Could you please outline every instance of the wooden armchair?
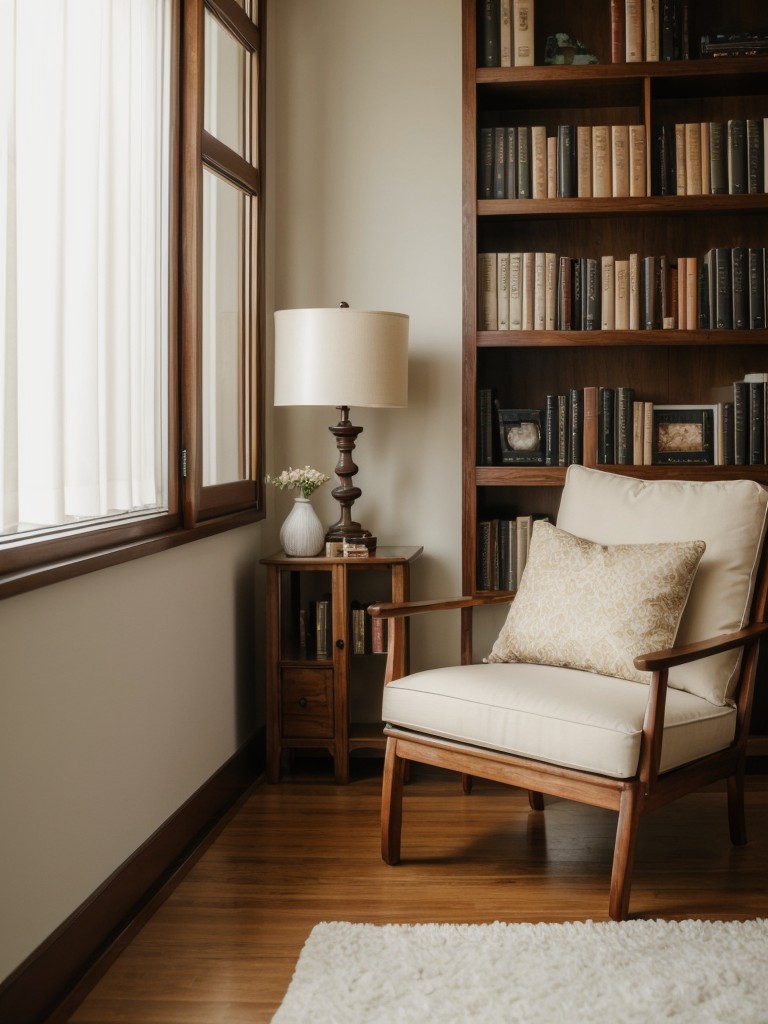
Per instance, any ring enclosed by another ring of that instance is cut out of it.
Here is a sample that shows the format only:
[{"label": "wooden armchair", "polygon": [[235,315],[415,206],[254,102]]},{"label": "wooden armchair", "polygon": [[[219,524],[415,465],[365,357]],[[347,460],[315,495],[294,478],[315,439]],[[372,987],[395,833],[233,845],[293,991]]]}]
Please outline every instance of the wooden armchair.
[{"label": "wooden armchair", "polygon": [[390,865],[400,860],[403,785],[408,762],[415,761],[455,770],[465,778],[484,777],[528,789],[532,809],[543,810],[543,793],[618,811],[608,914],[616,921],[627,918],[634,852],[641,815],[718,779],[726,779],[730,833],[733,843],[745,843],[744,770],[759,641],[765,630],[768,585],[764,542],[768,491],[751,481],[650,481],[573,466],[568,471],[556,526],[538,523],[522,582],[487,664],[453,666],[406,675],[403,642],[407,615],[509,601],[508,594],[371,606],[370,615],[388,617],[391,637],[383,704],[387,741],[382,800],[382,857]]}]

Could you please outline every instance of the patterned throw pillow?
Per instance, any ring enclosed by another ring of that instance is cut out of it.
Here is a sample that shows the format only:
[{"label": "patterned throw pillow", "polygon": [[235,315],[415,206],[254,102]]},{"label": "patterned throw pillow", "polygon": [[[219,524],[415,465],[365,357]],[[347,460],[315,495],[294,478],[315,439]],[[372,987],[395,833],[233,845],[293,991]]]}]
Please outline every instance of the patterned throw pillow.
[{"label": "patterned throw pillow", "polygon": [[704,541],[617,545],[606,546],[579,538],[543,521],[535,522],[529,555],[516,597],[488,659],[492,662],[523,662],[567,667],[647,683],[651,673],[638,671],[632,663],[636,656],[672,647],[698,564],[705,549]]}]

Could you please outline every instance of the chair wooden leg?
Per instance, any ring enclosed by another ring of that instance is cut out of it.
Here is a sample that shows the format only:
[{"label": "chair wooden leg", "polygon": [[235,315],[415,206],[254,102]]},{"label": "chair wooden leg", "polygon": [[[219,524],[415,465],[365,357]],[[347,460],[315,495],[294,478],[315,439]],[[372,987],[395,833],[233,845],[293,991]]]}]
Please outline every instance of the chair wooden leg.
[{"label": "chair wooden leg", "polygon": [[731,841],[736,845],[744,845],[747,841],[744,796],[744,778],[745,770],[743,762],[734,775],[727,778],[729,828]]},{"label": "chair wooden leg", "polygon": [[535,811],[544,811],[544,798],[542,793],[532,790],[528,790],[528,797],[530,808]]},{"label": "chair wooden leg", "polygon": [[408,762],[397,755],[397,740],[389,736],[387,742],[384,765],[381,814],[381,850],[382,858],[387,864],[394,865],[400,862],[403,786]]},{"label": "chair wooden leg", "polygon": [[621,797],[610,888],[609,915],[615,921],[625,920],[628,915],[631,884],[635,849],[639,823],[641,804],[641,793],[639,784],[629,786],[622,791]]}]

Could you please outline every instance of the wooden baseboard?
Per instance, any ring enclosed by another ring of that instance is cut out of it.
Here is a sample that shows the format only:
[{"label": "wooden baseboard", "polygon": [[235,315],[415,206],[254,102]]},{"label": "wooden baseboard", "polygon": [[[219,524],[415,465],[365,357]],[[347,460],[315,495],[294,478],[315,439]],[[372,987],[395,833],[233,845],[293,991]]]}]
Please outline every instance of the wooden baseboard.
[{"label": "wooden baseboard", "polygon": [[263,729],[238,751],[149,838],[0,985],[0,1020],[22,1024],[65,1021],[110,963],[183,876],[224,818],[264,769],[264,743]]}]

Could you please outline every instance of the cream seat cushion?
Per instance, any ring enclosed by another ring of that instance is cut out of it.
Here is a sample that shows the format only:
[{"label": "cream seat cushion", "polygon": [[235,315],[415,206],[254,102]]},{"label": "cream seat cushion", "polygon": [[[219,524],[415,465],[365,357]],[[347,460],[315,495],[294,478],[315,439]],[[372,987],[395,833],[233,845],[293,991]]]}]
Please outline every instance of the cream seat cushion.
[{"label": "cream seat cushion", "polygon": [[[393,682],[384,688],[383,719],[392,725],[612,777],[629,778],[637,772],[643,721],[648,698],[648,688],[643,684],[568,668],[514,663],[459,666],[427,670]],[[736,711],[728,706],[718,706],[683,691],[668,690],[660,771],[665,771],[729,746],[735,735]]]},{"label": "cream seat cushion", "polygon": [[[655,543],[699,539],[706,544],[680,623],[675,643],[681,645],[738,630],[747,622],[766,524],[768,491],[752,480],[693,481],[643,480],[573,465],[568,468],[556,525],[571,534],[606,545]],[[727,701],[735,684],[740,654],[731,652],[670,669],[669,685],[700,696],[720,706]]]}]

